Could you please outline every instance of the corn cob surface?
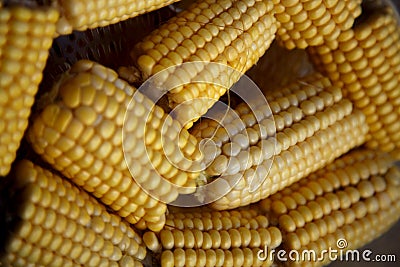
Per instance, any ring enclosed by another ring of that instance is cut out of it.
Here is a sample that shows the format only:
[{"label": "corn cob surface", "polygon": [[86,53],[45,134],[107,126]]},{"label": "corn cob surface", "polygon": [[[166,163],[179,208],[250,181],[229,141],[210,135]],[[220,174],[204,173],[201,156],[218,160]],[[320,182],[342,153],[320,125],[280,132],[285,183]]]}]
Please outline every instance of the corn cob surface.
[{"label": "corn cob surface", "polygon": [[62,15],[57,24],[57,34],[68,34],[75,30],[81,31],[94,28],[101,27],[120,22],[147,12],[148,12],[161,8],[180,0],[151,0],[147,1],[137,0],[133,0],[114,1],[110,0],[98,1],[94,0],[90,1],[72,0],[65,1],[63,0],[54,0],[55,4],[58,8]]},{"label": "corn cob surface", "polygon": [[196,147],[197,140],[186,131],[159,108],[143,95],[118,78],[115,72],[91,61],[79,61],[60,82],[55,89],[56,94],[54,103],[50,103],[38,114],[28,132],[27,137],[33,148],[45,160],[75,183],[94,195],[131,223],[137,223],[142,217],[146,223],[142,221],[140,225],[155,230],[160,229],[165,221],[166,202],[174,201],[179,193],[179,186],[189,186],[189,191],[194,189],[197,172],[188,172],[193,165],[190,159],[194,159],[200,155]]},{"label": "corn cob surface", "polygon": [[176,212],[168,213],[166,226],[160,233],[148,232],[144,234],[143,239],[147,247],[154,253],[155,257],[159,257],[162,266],[272,266],[272,258],[263,261],[257,257],[260,250],[266,247],[275,248],[279,246],[282,240],[280,231],[275,227],[271,227],[266,216],[260,215],[254,210],[210,211],[186,211],[183,209]]},{"label": "corn cob surface", "polygon": [[277,32],[277,37],[280,43],[289,49],[298,48],[304,49],[309,46],[314,46],[326,43],[335,48],[338,44],[336,40],[340,33],[351,28],[355,20],[361,13],[361,0],[339,0],[327,1],[319,0],[315,1],[301,0],[284,1],[274,0],[274,5],[275,16],[279,24]]},{"label": "corn cob surface", "polygon": [[237,120],[234,115],[225,117],[221,124],[224,127],[219,127],[217,122],[205,119],[194,128],[192,132],[198,139],[209,139],[209,147],[205,146],[203,151],[215,151],[215,153],[205,153],[206,175],[211,178],[215,177],[219,182],[209,188],[205,194],[205,198],[220,194],[220,190],[233,189],[210,205],[216,209],[228,209],[250,204],[265,198],[329,163],[352,148],[362,144],[365,140],[368,128],[365,123],[365,117],[359,110],[353,110],[352,105],[347,99],[342,99],[341,91],[318,73],[314,73],[270,96],[269,105],[272,112],[265,106],[252,103],[251,108],[245,104],[238,105],[235,109]]},{"label": "corn cob surface", "polygon": [[38,166],[27,160],[22,160],[15,165],[13,170],[7,179],[8,187],[2,189],[1,200],[9,203],[6,212],[1,215],[2,220],[2,236],[6,236],[7,244],[1,248],[0,259],[2,266],[85,266],[141,266],[141,261],[146,257],[146,249],[140,236],[125,222],[118,216],[109,213],[104,206],[88,194],[66,180],[49,171]]},{"label": "corn cob surface", "polygon": [[400,78],[400,30],[393,10],[389,8],[379,8],[372,10],[365,9],[367,13],[353,29],[344,32],[338,37],[339,47],[333,50],[324,45],[310,49],[311,58],[315,63],[317,68],[324,73],[336,84],[343,89],[344,94],[353,101],[354,105],[364,113],[369,127],[369,139],[366,145],[371,148],[377,148],[387,152],[400,149],[400,119],[400,96],[399,92]]},{"label": "corn cob surface", "polygon": [[48,55],[48,49],[50,48],[55,31],[55,24],[59,15],[55,9],[49,8],[41,8],[31,9],[23,7],[0,7],[0,176],[4,176],[9,172],[12,162],[14,161],[19,144],[28,125],[28,120],[37,90],[39,84],[42,79],[42,72],[45,66]]},{"label": "corn cob surface", "polygon": [[[209,0],[207,1],[198,1],[149,35],[140,43],[135,48],[132,53],[133,58],[137,59],[137,64],[145,79],[159,72],[165,70],[157,82],[161,87],[154,90],[162,90],[173,89],[167,92],[170,107],[174,108],[181,105],[176,114],[177,119],[188,128],[214,104],[238,79],[241,73],[249,69],[265,52],[274,38],[276,27],[272,11],[273,5],[271,1],[253,1],[245,0],[223,1]],[[189,67],[171,68],[165,71],[169,67],[181,65],[186,62],[215,62],[223,64],[219,66],[198,63]],[[162,86],[167,81],[174,84],[174,88],[166,88]],[[212,77],[211,83],[204,83],[201,81],[209,81],[207,77]],[[231,68],[240,73],[232,73]]]},{"label": "corn cob surface", "polygon": [[[400,196],[400,170],[393,165],[394,161],[389,155],[371,150],[360,149],[352,151],[323,168],[267,199],[262,200],[259,204],[263,211],[267,213],[271,224],[277,226],[282,232],[283,237],[282,248],[288,250],[296,250],[300,253],[304,250],[314,250],[319,257],[322,250],[330,248],[347,250],[359,248],[379,236],[398,220],[400,216],[400,206],[398,200]],[[310,262],[303,259],[298,262],[287,262],[284,266],[320,266],[329,263],[327,254],[323,261],[314,259]],[[338,243],[342,238],[346,243],[342,244]]]}]

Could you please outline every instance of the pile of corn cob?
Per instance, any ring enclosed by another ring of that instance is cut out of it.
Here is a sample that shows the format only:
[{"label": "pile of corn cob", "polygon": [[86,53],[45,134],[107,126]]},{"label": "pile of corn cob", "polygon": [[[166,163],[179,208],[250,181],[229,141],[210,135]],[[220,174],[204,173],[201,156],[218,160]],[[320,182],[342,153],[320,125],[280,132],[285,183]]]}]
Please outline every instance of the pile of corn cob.
[{"label": "pile of corn cob", "polygon": [[[400,157],[400,28],[393,8],[379,1],[343,0],[324,1],[290,0],[184,0],[183,9],[137,43],[129,45],[130,66],[118,66],[119,72],[104,66],[86,52],[48,87],[38,94],[39,84],[49,74],[44,71],[53,39],[77,31],[108,31],[108,26],[172,4],[179,0],[141,0],[109,1],[11,0],[0,2],[0,203],[0,266],[272,266],[321,266],[329,263],[329,257],[318,261],[280,261],[264,250],[312,250],[317,253],[336,246],[339,239],[347,240],[347,249],[359,248],[382,234],[400,218],[400,171],[395,164]],[[236,101],[229,113],[216,114],[220,121],[202,118],[213,105],[229,94],[229,90],[250,69],[266,100]],[[193,198],[207,207],[178,208],[173,205]],[[287,57],[292,66],[279,66],[280,55]],[[270,45],[283,47],[268,55]],[[279,77],[270,84],[268,78],[280,71]],[[177,85],[170,90],[164,89],[167,84]],[[155,101],[154,95],[163,95],[159,101]],[[154,76],[156,83],[145,83]]]}]

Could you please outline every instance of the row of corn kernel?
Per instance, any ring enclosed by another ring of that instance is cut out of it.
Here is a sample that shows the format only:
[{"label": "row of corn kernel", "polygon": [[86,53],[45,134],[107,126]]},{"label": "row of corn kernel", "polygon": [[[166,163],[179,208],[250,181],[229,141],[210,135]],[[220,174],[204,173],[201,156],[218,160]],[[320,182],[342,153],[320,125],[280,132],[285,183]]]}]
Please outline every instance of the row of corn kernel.
[{"label": "row of corn kernel", "polygon": [[236,267],[243,266],[247,267],[254,266],[260,266],[267,267],[273,265],[273,259],[270,254],[264,261],[258,256],[261,249],[259,248],[233,248],[232,250],[214,249],[202,250],[204,249],[186,249],[176,248],[178,249],[164,251],[161,256],[161,266],[205,266],[209,267],[216,266],[232,266]]},{"label": "row of corn kernel", "polygon": [[251,229],[256,229],[260,227],[268,227],[268,219],[262,215],[258,215],[258,211],[249,208],[249,210],[214,211],[212,212],[189,212],[171,213],[167,215],[166,223],[165,225],[172,228],[181,230],[188,229],[195,229],[207,231],[212,229],[217,230],[228,230],[234,228],[245,227]]},{"label": "row of corn kernel", "polygon": [[[356,185],[362,187],[362,180],[369,178],[378,187],[382,187],[382,182],[378,178],[370,177],[376,175],[385,174],[388,170],[392,163],[391,158],[384,154],[376,152],[372,150],[355,150],[342,157],[337,159],[326,167],[311,174],[307,177],[271,196],[267,199],[261,201],[260,205],[273,216],[278,216],[288,212],[288,210],[296,209],[300,205],[304,205],[307,201],[311,201],[323,194],[327,193],[326,197],[333,191],[343,187]],[[335,197],[331,196],[331,200],[335,199],[335,205],[344,205],[341,201]]]},{"label": "row of corn kernel", "polygon": [[149,231],[143,234],[143,241],[150,250],[157,254],[161,254],[161,266],[214,266],[269,266],[273,263],[271,258],[264,262],[257,258],[257,253],[266,247],[275,248],[279,246],[282,240],[280,231],[275,227],[270,227],[268,220],[265,216],[259,215],[257,211],[253,209],[241,209],[229,211],[211,211],[201,210],[200,212],[192,209],[187,209],[173,210],[167,217],[167,222],[175,222],[175,224],[167,224],[161,232],[157,234]]},{"label": "row of corn kernel", "polygon": [[[161,93],[167,93],[171,109],[181,104],[175,113],[178,120],[188,127],[211,107],[219,97],[237,81],[239,75],[228,69],[233,68],[238,72],[244,72],[257,62],[267,49],[274,38],[276,27],[272,12],[273,6],[272,2],[259,0],[253,1],[246,0],[224,1],[210,0],[206,1],[198,1],[187,9],[176,16],[149,35],[135,47],[132,54],[145,79],[170,67],[179,65],[186,62],[197,62],[192,65],[169,69],[159,76],[157,81],[160,86]],[[166,82],[174,84],[173,88],[165,88]],[[208,65],[207,62],[218,62],[224,65]],[[208,80],[208,85],[202,82]],[[168,93],[166,89],[172,89]],[[186,84],[195,81],[191,84]]]},{"label": "row of corn kernel", "polygon": [[[212,207],[218,209],[225,209],[255,202],[268,196],[287,186],[305,176],[313,171],[317,170],[352,148],[364,143],[367,130],[363,113],[356,112],[324,130],[320,130],[313,136],[295,145],[282,153],[281,155],[275,156],[273,161],[267,161],[262,163],[272,167],[269,171],[256,166],[238,174],[240,177],[232,175],[223,177],[222,183],[217,184],[217,188],[213,188],[207,193],[211,195],[219,192],[221,185],[234,189],[217,201],[211,204]],[[256,192],[251,192],[254,186],[256,188]],[[239,180],[239,184],[235,182]]]},{"label": "row of corn kernel", "polygon": [[[384,231],[398,219],[398,215],[386,219],[387,221],[375,232],[367,238],[358,238],[350,228],[354,225],[367,220],[372,216],[384,216],[385,213],[396,214],[400,206],[395,204],[399,198],[400,172],[393,164],[393,159],[387,155],[373,151],[365,150],[355,150],[315,173],[270,198],[260,202],[260,207],[271,216],[271,224],[277,224],[278,228],[282,230],[284,241],[282,246],[286,249],[294,249],[300,251],[307,249],[312,249],[318,254],[324,249],[336,246],[336,240],[340,238],[346,238],[349,243],[349,248],[357,248]],[[325,258],[323,262],[312,262],[318,266],[327,263]]]},{"label": "row of corn kernel", "polygon": [[94,28],[101,27],[116,23],[139,15],[148,12],[149,12],[163,7],[180,0],[156,0],[144,1],[136,0],[132,1],[126,0],[117,2],[109,1],[92,1],[70,0],[71,1],[54,0],[56,6],[60,11],[62,15],[57,24],[57,34],[68,34],[75,30],[83,31],[89,28]]},{"label": "row of corn kernel", "polygon": [[224,249],[229,249],[239,247],[247,247],[254,248],[267,246],[271,245],[272,246],[276,245],[275,243],[271,244],[272,237],[275,233],[271,233],[271,231],[276,231],[276,228],[269,229],[261,227],[257,229],[249,229],[245,227],[240,227],[236,229],[234,228],[227,230],[218,230],[212,229],[208,231],[203,231],[196,229],[187,229],[183,230],[173,229],[163,229],[160,233],[160,243],[163,249],[169,250],[175,248],[190,248],[215,249],[219,248]]},{"label": "row of corn kernel", "polygon": [[[136,223],[143,218],[140,228],[149,227],[156,231],[161,229],[165,221],[166,205],[159,200],[167,202],[175,200],[179,193],[178,188],[172,185],[194,187],[196,173],[187,171],[195,163],[191,160],[199,156],[196,146],[197,140],[186,131],[181,131],[179,124],[164,113],[162,109],[154,105],[151,101],[118,78],[115,72],[91,61],[78,61],[56,86],[57,96],[54,103],[50,103],[35,117],[27,135],[33,149],[57,170],[61,171],[65,176],[98,198],[131,223]],[[159,198],[152,198],[148,193]]]},{"label": "row of corn kernel", "polygon": [[[337,87],[333,85],[331,81],[326,77],[320,73],[314,72],[302,77],[297,79],[293,82],[285,86],[278,89],[272,90],[265,95],[266,99],[271,102],[276,101],[281,101],[287,102],[288,100],[291,105],[297,106],[299,101],[306,100],[316,95],[317,93],[320,94],[332,93],[334,98],[332,99],[335,101],[341,100],[343,97],[341,90]],[[280,107],[281,105],[288,106],[288,103],[279,103]],[[321,96],[325,98],[328,96]],[[273,109],[273,103],[271,109]],[[278,99],[283,98],[282,100]]]},{"label": "row of corn kernel", "polygon": [[[388,209],[380,209],[375,213],[367,214],[363,217],[356,219],[350,223],[338,228],[322,237],[298,249],[299,256],[306,251],[313,253],[315,253],[316,257],[309,260],[300,260],[296,262],[291,261],[281,264],[285,266],[324,266],[330,262],[330,258],[322,253],[330,248],[337,251],[345,256],[348,249],[357,249],[377,238],[389,229],[399,218],[400,205],[397,201],[392,203]],[[342,242],[346,242],[346,247],[338,250],[338,241]],[[312,230],[317,232],[317,229]]]},{"label": "row of corn kernel", "polygon": [[[346,100],[341,100],[341,93],[338,88],[330,86],[329,81],[318,74],[315,74],[304,78],[300,82],[294,83],[287,88],[282,89],[282,95],[274,94],[269,97],[268,107],[266,103],[261,103],[261,106],[251,103],[251,107],[244,103],[238,105],[235,109],[237,118],[229,113],[221,122],[209,119],[205,119],[192,130],[193,134],[198,137],[199,141],[205,138],[211,138],[212,141],[211,146],[217,144],[216,153],[205,153],[206,164],[213,160],[215,160],[206,171],[210,175],[221,175],[223,170],[223,165],[231,164],[225,172],[227,175],[237,174],[232,171],[238,168],[242,171],[258,164],[258,161],[252,161],[249,154],[256,154],[257,151],[261,151],[263,160],[269,159],[267,155],[271,157],[280,153],[280,147],[273,148],[274,142],[270,140],[264,141],[269,137],[276,137],[277,142],[281,142],[288,128],[305,121],[309,121],[311,115],[323,120],[325,110],[334,111],[341,109],[346,110],[344,114],[336,114],[338,120],[351,113],[351,104]],[[308,138],[315,133],[311,128],[307,135]],[[321,125],[320,129],[324,129],[331,124],[327,124]],[[206,143],[204,150],[211,150]],[[239,118],[244,123],[237,123]],[[288,149],[284,144],[282,150]],[[224,127],[219,127],[219,122]],[[272,110],[272,117],[271,114],[268,109]],[[278,133],[275,135],[275,128]],[[235,160],[236,156],[240,160]],[[240,167],[235,166],[240,163]]]},{"label": "row of corn kernel", "polygon": [[[333,193],[321,195],[314,200],[310,200],[305,204],[297,207],[280,216],[278,220],[280,229],[288,233],[286,247],[293,249],[299,249],[301,245],[307,244],[308,240],[317,239],[324,236],[327,230],[328,233],[334,232],[337,227],[341,227],[344,224],[351,224],[355,219],[359,219],[363,217],[368,213],[373,213],[380,209],[386,209],[390,203],[390,197],[389,192],[393,192],[393,188],[388,191],[380,191],[372,186],[370,181],[364,181],[363,185],[355,187],[346,187],[346,190],[340,190]],[[323,228],[320,223],[322,220],[326,222],[328,228]],[[316,225],[320,231],[312,232]],[[370,198],[375,195],[376,198]]]},{"label": "row of corn kernel", "polygon": [[398,88],[400,81],[400,33],[393,9],[383,7],[372,11],[364,10],[369,15],[352,29],[341,33],[337,39],[339,45],[337,49],[330,49],[328,45],[323,45],[309,50],[312,59],[320,70],[327,74],[329,78],[342,88],[344,93],[366,116],[366,120],[369,126],[370,135],[367,144],[370,148],[378,148],[384,151],[392,151],[400,148],[400,136],[399,132],[400,126],[400,96]]},{"label": "row of corn kernel", "polygon": [[[236,109],[242,123],[228,117],[227,130],[217,132],[214,138],[213,133],[208,125],[213,124],[204,119],[195,129],[194,134],[203,138],[209,137],[216,140],[210,144],[220,146],[219,151],[217,147],[215,161],[210,164],[206,171],[210,175],[220,175],[218,188],[211,187],[206,194],[211,197],[219,192],[220,188],[233,188],[228,194],[211,204],[213,208],[226,209],[247,205],[269,196],[330,162],[350,149],[364,142],[367,127],[364,123],[365,118],[360,111],[352,111],[352,107],[348,100],[341,100],[340,90],[335,90],[327,80],[321,78],[317,73],[307,78],[305,84],[301,80],[297,83],[302,85],[300,89],[296,86],[290,86],[281,95],[277,94],[272,106],[273,111],[279,112],[284,109],[279,115],[283,115],[281,121],[276,120],[277,133],[275,138],[267,135],[273,126],[273,121],[262,128],[256,120],[257,112],[264,115],[268,113],[262,105],[259,110],[251,111],[249,107],[239,105]],[[237,136],[241,137],[236,147],[229,140],[228,133],[232,133],[233,141],[238,140]],[[299,109],[300,112],[289,113],[290,107]],[[251,131],[240,133],[241,129],[245,130],[250,127]],[[254,192],[250,193],[251,187],[257,187]],[[232,121],[231,125],[237,125],[236,129],[230,126],[229,121]],[[299,93],[299,99],[292,92]],[[254,115],[245,114],[254,112]],[[313,77],[316,85],[313,85]],[[202,126],[203,122],[208,126]],[[327,91],[322,91],[324,87]],[[316,94],[321,91],[321,95]],[[308,101],[307,96],[311,96]],[[226,144],[227,149],[223,149]]]},{"label": "row of corn kernel", "polygon": [[145,258],[146,250],[139,235],[125,222],[118,216],[108,213],[105,207],[92,197],[74,185],[49,171],[42,168],[26,160],[17,163],[7,179],[7,188],[2,195],[4,201],[10,204],[6,212],[7,222],[1,222],[8,226],[4,229],[8,241],[0,258],[1,263],[14,266],[27,266],[31,264],[37,264],[43,266],[123,266],[127,264],[141,266],[140,261]]},{"label": "row of corn kernel", "polygon": [[54,8],[30,9],[22,7],[1,7],[0,11],[0,129],[0,176],[4,176],[10,171],[11,163],[15,160],[17,150],[25,130],[28,125],[28,120],[37,90],[42,78],[42,72],[45,66],[48,55],[48,51],[51,46],[53,37],[55,32],[55,25],[59,15]]},{"label": "row of corn kernel", "polygon": [[287,49],[299,48],[303,49],[309,46],[321,45],[325,42],[333,47],[337,47],[336,39],[341,32],[350,29],[354,22],[355,18],[361,14],[361,0],[342,0],[324,1],[320,0],[316,1],[298,0],[281,1],[275,0],[274,5],[275,16],[279,24],[277,34],[278,39]]}]

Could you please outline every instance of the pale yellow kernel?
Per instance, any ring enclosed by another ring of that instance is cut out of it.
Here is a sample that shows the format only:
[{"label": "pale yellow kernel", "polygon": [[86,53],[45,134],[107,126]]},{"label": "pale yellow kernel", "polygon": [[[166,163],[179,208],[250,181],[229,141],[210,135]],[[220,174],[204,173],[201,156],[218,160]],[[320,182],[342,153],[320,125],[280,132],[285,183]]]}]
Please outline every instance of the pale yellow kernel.
[{"label": "pale yellow kernel", "polygon": [[292,232],[295,231],[296,227],[296,223],[295,222],[289,215],[285,214],[279,217],[279,224],[284,230],[288,232]]}]

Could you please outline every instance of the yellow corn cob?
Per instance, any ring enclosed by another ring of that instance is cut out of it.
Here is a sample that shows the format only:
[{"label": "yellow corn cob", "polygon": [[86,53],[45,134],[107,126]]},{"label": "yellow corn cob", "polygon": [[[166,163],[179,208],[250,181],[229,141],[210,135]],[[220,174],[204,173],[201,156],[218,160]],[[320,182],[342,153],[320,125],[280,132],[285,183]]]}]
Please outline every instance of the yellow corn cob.
[{"label": "yellow corn cob", "polygon": [[83,31],[89,28],[94,28],[101,27],[116,23],[139,15],[148,12],[158,9],[178,1],[180,0],[152,0],[146,1],[136,0],[132,1],[126,0],[116,2],[108,0],[100,1],[95,1],[67,0],[69,1],[61,0],[54,0],[56,5],[61,12],[62,15],[57,25],[57,32],[60,34],[68,34],[75,30]]},{"label": "yellow corn cob", "polygon": [[9,172],[11,165],[15,158],[17,150],[25,130],[28,125],[28,119],[38,86],[42,78],[42,72],[45,66],[48,55],[48,49],[50,48],[55,31],[55,24],[59,15],[57,11],[51,8],[35,9],[30,9],[22,7],[0,7],[0,176],[4,176]]},{"label": "yellow corn cob", "polygon": [[[196,148],[196,139],[185,130],[181,131],[181,126],[158,107],[140,93],[133,88],[118,78],[115,72],[91,61],[79,61],[55,88],[58,93],[54,103],[47,105],[34,120],[27,134],[28,139],[35,151],[39,154],[57,170],[106,204],[131,223],[137,223],[142,217],[141,228],[147,226],[153,230],[161,229],[165,220],[166,205],[158,200],[170,202],[177,198],[179,189],[171,185],[184,186],[192,186],[194,191],[196,173],[182,170],[190,170],[193,159],[200,155]],[[147,192],[159,199],[154,199]]]},{"label": "yellow corn cob", "polygon": [[[344,94],[366,115],[366,120],[369,126],[369,140],[366,145],[371,148],[378,148],[387,152],[400,148],[400,95],[398,90],[400,83],[400,31],[393,10],[389,8],[381,8],[374,11],[351,30],[342,33],[338,38],[339,45],[338,49],[332,50],[325,45],[310,49],[311,57],[319,69],[328,75],[332,81],[343,89]],[[370,13],[367,9],[365,12]]]},{"label": "yellow corn cob", "polygon": [[27,160],[23,160],[17,163],[7,180],[8,187],[3,189],[1,196],[3,203],[8,203],[7,210],[3,218],[7,219],[1,223],[6,227],[1,230],[7,236],[4,251],[0,256],[0,265],[5,266],[105,266],[141,266],[140,261],[146,257],[146,249],[140,236],[125,222],[118,216],[108,213],[105,207],[92,197],[69,182]]},{"label": "yellow corn cob", "polygon": [[[274,38],[276,27],[272,11],[273,5],[271,1],[261,0],[208,0],[206,1],[198,1],[186,10],[180,13],[147,37],[137,45],[132,53],[133,58],[137,60],[137,64],[145,79],[172,66],[177,66],[186,62],[198,62],[198,64],[187,67],[168,69],[157,81],[161,87],[155,90],[166,90],[164,86],[167,80],[177,86],[167,93],[170,107],[174,108],[181,104],[176,114],[177,119],[188,128],[216,102],[238,79],[240,75],[227,70],[228,66],[239,72],[244,72],[257,62],[267,49]],[[203,64],[199,62],[217,62],[223,64],[218,66]],[[213,77],[207,84],[201,82],[209,77]]]},{"label": "yellow corn cob", "polygon": [[[324,249],[332,248],[336,249],[336,243],[338,239],[343,238],[349,243],[347,249],[355,249],[363,245],[381,234],[400,217],[399,213],[400,207],[398,200],[400,196],[400,172],[393,164],[393,159],[386,154],[370,150],[355,150],[338,159],[333,163],[307,177],[278,193],[259,203],[262,210],[268,214],[272,224],[277,226],[283,233],[283,245],[284,249],[302,251],[306,249],[316,250],[317,255]],[[355,226],[361,224],[367,223],[373,218],[372,224],[380,223],[380,226],[366,229],[360,228],[361,233],[356,233]],[[311,262],[289,262],[293,265],[311,266]],[[319,266],[327,263],[328,257],[322,261],[313,261],[314,265]]]},{"label": "yellow corn cob", "polygon": [[232,248],[241,247],[257,248],[271,245],[271,234],[267,228],[249,229],[245,227],[240,227],[236,229],[233,228],[228,230],[218,230],[212,229],[208,231],[203,231],[191,229],[180,230],[174,229],[163,229],[160,233],[160,243],[165,250],[170,250],[176,248],[182,248],[191,249],[195,248],[210,249],[215,249],[219,248],[228,250]]},{"label": "yellow corn cob", "polygon": [[352,109],[352,104],[347,100],[342,98],[340,90],[330,84],[329,80],[318,74],[313,74],[273,95],[269,102],[273,116],[264,103],[259,106],[251,104],[252,110],[244,104],[238,105],[235,109],[240,121],[231,116],[227,116],[222,122],[223,128],[216,130],[215,121],[204,120],[194,128],[192,133],[200,139],[210,139],[210,147],[204,146],[204,151],[214,151],[215,153],[205,153],[205,163],[209,164],[205,172],[208,177],[218,177],[220,183],[213,187],[211,183],[204,197],[212,199],[227,187],[233,189],[223,197],[211,204],[214,209],[228,209],[250,204],[267,197],[332,161],[352,148],[363,143],[368,129],[365,123],[365,116],[360,112]]},{"label": "yellow corn cob", "polygon": [[174,211],[167,216],[167,222],[163,230],[157,234],[153,232],[146,232],[143,237],[146,246],[156,254],[161,254],[161,266],[270,266],[272,263],[272,258],[262,261],[257,258],[257,253],[266,247],[271,248],[275,248],[279,246],[282,240],[280,231],[275,227],[270,227],[267,217],[258,214],[257,210],[247,207],[248,209],[242,209],[229,211],[207,211],[201,207],[200,211],[192,209],[183,209],[179,211]]},{"label": "yellow corn cob", "polygon": [[276,18],[279,23],[277,33],[277,37],[280,43],[289,49],[298,48],[304,49],[309,46],[321,45],[325,42],[333,47],[337,47],[336,39],[341,32],[350,29],[354,22],[355,18],[361,14],[361,0],[336,0],[328,1],[318,0],[314,1],[304,0],[292,0],[284,1],[274,0],[275,7],[274,8]]}]

